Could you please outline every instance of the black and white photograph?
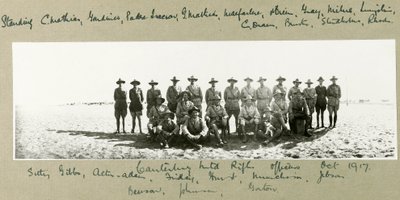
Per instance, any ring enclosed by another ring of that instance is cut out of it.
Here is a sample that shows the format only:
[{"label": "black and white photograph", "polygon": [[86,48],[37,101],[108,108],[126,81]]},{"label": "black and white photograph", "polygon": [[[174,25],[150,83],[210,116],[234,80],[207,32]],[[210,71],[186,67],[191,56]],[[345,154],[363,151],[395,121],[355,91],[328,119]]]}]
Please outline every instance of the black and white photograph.
[{"label": "black and white photograph", "polygon": [[17,42],[12,44],[14,122],[14,159],[40,160],[71,159],[107,160],[112,159],[259,159],[263,160],[286,159],[312,160],[319,159],[358,159],[397,160],[396,60],[395,40],[302,40],[298,41],[174,41],[118,42]]}]

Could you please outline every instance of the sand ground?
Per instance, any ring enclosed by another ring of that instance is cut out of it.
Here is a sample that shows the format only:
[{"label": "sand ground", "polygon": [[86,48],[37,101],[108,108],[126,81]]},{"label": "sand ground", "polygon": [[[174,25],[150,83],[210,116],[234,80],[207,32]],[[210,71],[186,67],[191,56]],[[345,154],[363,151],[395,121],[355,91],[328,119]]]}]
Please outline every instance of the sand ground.
[{"label": "sand ground", "polygon": [[[284,136],[277,141],[265,147],[261,145],[260,141],[253,141],[243,144],[234,132],[228,144],[221,148],[215,147],[215,142],[211,141],[198,151],[189,148],[175,147],[168,149],[160,149],[157,143],[152,143],[146,140],[146,136],[138,133],[119,135],[112,134],[115,130],[115,120],[113,114],[113,105],[85,105],[43,106],[38,107],[16,106],[15,111],[15,159],[22,159],[335,159],[346,158],[350,159],[361,158],[397,159],[396,121],[395,117],[396,109],[395,105],[370,104],[349,104],[348,106],[341,105],[337,127],[333,129],[320,129],[312,131],[314,136],[308,138],[301,136],[296,137]],[[126,119],[126,130],[130,132],[132,119],[129,114]],[[143,117],[143,129],[146,133],[146,117]],[[328,112],[325,111],[325,124],[328,125]],[[314,114],[314,127],[315,125],[315,112]]]}]

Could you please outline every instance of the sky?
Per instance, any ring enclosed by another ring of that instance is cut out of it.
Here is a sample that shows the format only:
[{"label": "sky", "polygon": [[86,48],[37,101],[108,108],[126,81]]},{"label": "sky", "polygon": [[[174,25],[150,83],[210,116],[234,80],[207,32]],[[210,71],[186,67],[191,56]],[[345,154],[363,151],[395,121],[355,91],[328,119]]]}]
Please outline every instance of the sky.
[{"label": "sky", "polygon": [[[276,84],[275,79],[280,75],[286,78],[284,85],[289,88],[293,85],[292,81],[297,78],[304,82],[308,79],[312,79],[316,87],[318,77],[322,76],[325,80],[324,85],[328,86],[333,75],[339,78],[337,82],[342,88],[342,99],[356,100],[361,99],[370,99],[374,101],[385,99],[392,101],[396,100],[396,73],[395,40],[332,40],[314,41],[238,41],[154,42],[63,42],[41,43],[13,43],[13,63],[14,101],[16,105],[60,104],[76,102],[113,102],[113,94],[118,78],[122,78],[127,83],[122,87],[127,91],[132,87],[129,83],[134,79],[141,81],[140,87],[145,93],[150,87],[148,83],[152,80],[159,82],[159,87],[164,97],[173,76],[181,80],[178,85],[185,89],[189,83],[187,79],[191,74],[199,79],[198,83],[204,92],[211,86],[207,82],[212,78],[219,80],[216,86],[222,92],[228,85],[227,79],[233,77],[240,81],[236,85],[241,89],[245,84],[244,78],[249,77],[254,78],[253,87],[259,87],[258,80],[260,76],[267,78],[266,85],[271,88]],[[304,83],[299,86],[305,88]]]}]

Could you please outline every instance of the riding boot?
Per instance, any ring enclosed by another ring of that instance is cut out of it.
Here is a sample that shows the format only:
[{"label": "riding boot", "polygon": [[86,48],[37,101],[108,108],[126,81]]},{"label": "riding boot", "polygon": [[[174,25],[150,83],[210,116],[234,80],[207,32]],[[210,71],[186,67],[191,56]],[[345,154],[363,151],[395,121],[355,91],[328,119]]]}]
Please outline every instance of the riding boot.
[{"label": "riding boot", "polygon": [[133,120],[131,133],[134,133],[135,127],[135,122]]},{"label": "riding boot", "polygon": [[332,115],[329,115],[329,121],[330,125],[329,123],[329,128],[333,127],[332,126]]},{"label": "riding boot", "polygon": [[319,128],[319,115],[317,115],[317,128]]},{"label": "riding boot", "polygon": [[321,114],[321,127],[325,128],[324,127],[324,116],[322,112]]}]

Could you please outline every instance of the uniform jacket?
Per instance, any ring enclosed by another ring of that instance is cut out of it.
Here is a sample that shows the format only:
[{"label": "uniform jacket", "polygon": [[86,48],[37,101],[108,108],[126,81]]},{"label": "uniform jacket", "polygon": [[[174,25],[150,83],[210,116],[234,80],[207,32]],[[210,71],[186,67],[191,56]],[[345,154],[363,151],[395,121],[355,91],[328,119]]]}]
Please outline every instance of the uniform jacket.
[{"label": "uniform jacket", "polygon": [[231,88],[229,85],[225,90],[224,93],[224,98],[226,111],[227,110],[231,111],[236,110],[240,110],[239,102],[240,98],[240,92],[238,88],[236,87]]}]

